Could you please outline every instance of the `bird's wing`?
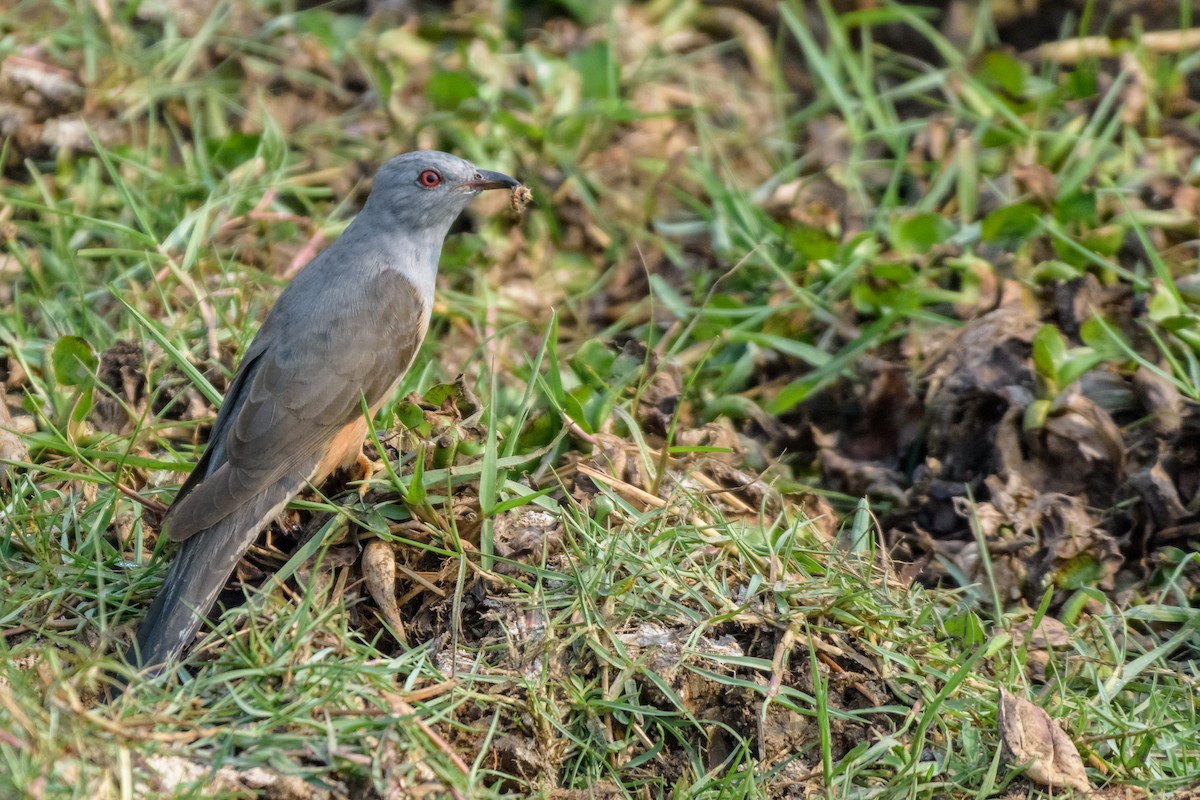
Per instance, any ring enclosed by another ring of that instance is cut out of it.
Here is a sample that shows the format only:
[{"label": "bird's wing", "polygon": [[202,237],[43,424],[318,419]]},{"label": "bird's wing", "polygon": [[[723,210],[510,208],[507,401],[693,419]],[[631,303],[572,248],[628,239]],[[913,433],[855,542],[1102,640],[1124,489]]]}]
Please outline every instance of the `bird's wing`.
[{"label": "bird's wing", "polygon": [[257,533],[309,480],[336,436],[360,415],[363,396],[372,407],[383,401],[411,362],[424,335],[429,310],[418,289],[397,273],[385,272],[335,296],[280,298],[282,324],[269,321],[249,349],[219,412],[209,447],[163,520],[172,539],[183,541],[163,585],[142,622],[126,659],[143,667],[159,667],[170,662],[193,639],[215,598]]},{"label": "bird's wing", "polygon": [[[298,491],[337,434],[360,416],[363,396],[371,407],[384,400],[417,352],[425,331],[429,311],[418,290],[407,278],[391,270],[376,275],[349,295],[292,299],[286,323],[262,333],[251,348],[222,405],[208,451],[184,487],[169,510],[164,525],[173,541],[181,541],[213,526],[283,480]],[[312,307],[296,312],[307,301]]]}]

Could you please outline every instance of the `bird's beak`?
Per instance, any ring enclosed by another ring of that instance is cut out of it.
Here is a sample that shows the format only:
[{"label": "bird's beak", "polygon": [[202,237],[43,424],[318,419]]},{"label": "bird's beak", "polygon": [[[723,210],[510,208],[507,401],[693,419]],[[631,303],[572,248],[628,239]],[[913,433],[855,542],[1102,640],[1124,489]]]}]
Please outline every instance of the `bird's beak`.
[{"label": "bird's beak", "polygon": [[462,184],[465,189],[478,191],[494,189],[512,189],[521,185],[520,181],[498,172],[481,170],[476,173],[475,178]]}]

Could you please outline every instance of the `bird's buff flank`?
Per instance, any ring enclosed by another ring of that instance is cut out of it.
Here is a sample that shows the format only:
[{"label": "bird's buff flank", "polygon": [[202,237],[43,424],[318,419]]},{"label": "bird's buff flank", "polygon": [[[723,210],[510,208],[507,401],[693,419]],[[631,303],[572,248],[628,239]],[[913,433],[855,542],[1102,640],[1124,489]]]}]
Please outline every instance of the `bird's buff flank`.
[{"label": "bird's buff flank", "polygon": [[366,429],[362,401],[374,413],[388,400],[418,350],[427,329],[442,243],[453,221],[480,192],[491,189],[524,189],[518,181],[443,152],[417,151],[392,159],[378,172],[364,208],[342,235],[302,270],[282,294],[245,354],[215,419],[207,449],[164,516],[163,531],[181,546],[128,654],[128,663],[156,671],[173,661],[191,643],[224,584],[257,535],[299,491],[359,457]]}]

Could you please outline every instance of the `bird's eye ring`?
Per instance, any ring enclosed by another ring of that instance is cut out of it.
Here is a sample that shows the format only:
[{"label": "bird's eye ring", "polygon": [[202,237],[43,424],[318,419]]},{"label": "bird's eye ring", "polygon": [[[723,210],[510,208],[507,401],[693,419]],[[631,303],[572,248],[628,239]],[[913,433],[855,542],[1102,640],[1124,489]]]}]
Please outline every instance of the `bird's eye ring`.
[{"label": "bird's eye ring", "polygon": [[430,169],[426,169],[420,173],[418,180],[421,186],[428,188],[432,188],[438,186],[442,181],[442,177],[437,171]]}]

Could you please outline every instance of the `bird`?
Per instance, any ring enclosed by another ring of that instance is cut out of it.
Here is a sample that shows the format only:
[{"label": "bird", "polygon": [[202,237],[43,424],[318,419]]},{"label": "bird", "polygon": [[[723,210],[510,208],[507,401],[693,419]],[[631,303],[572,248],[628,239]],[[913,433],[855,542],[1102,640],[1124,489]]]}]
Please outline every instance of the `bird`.
[{"label": "bird", "polygon": [[453,221],[484,190],[525,188],[506,174],[485,170],[449,153],[425,150],[397,155],[378,170],[363,209],[337,239],[307,264],[283,291],[244,354],[217,413],[205,451],[164,514],[160,530],[180,546],[126,656],[126,662],[151,676],[172,665],[192,642],[236,565],[258,535],[305,486],[315,486],[337,469],[360,460],[367,427],[363,401],[373,416],[393,393],[417,353],[428,328],[441,249]]}]

